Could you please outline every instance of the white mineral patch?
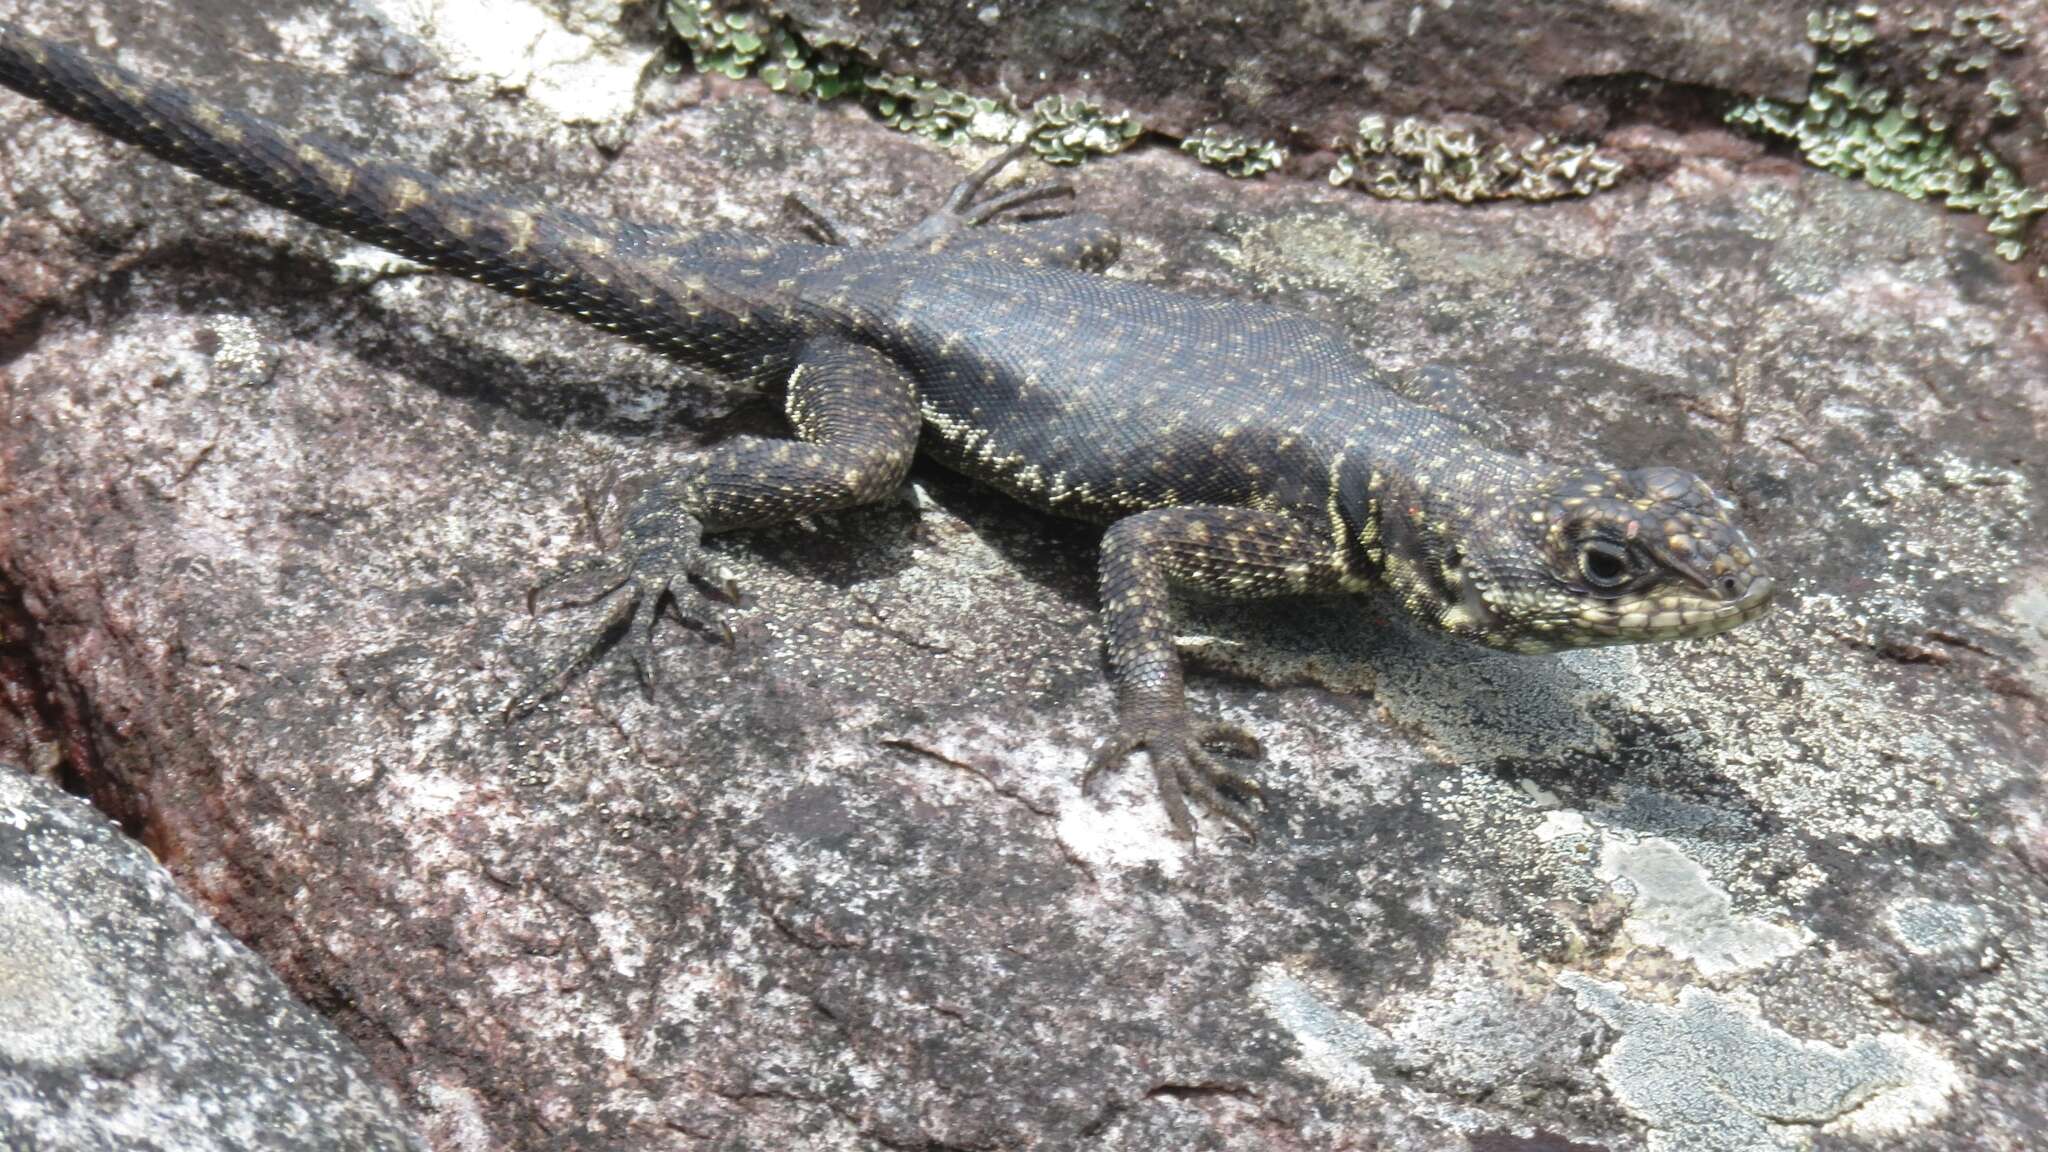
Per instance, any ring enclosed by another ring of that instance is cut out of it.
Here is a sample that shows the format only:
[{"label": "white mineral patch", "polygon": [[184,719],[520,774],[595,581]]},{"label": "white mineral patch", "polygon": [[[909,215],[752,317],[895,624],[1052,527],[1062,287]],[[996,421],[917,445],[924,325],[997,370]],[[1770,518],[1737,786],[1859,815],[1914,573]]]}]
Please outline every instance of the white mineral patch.
[{"label": "white mineral patch", "polygon": [[452,75],[488,79],[501,89],[522,91],[566,123],[609,123],[624,119],[632,113],[645,58],[609,48],[563,27],[544,8],[524,0],[367,0],[370,7],[397,28],[436,47]]},{"label": "white mineral patch", "polygon": [[1547,812],[1533,832],[1537,840],[1546,844],[1565,837],[1577,837],[1590,835],[1594,832],[1583,815],[1575,810],[1564,809]]},{"label": "white mineral patch", "polygon": [[1297,1063],[1310,1074],[1340,1090],[1369,1098],[1378,1098],[1384,1094],[1371,1067],[1373,1060],[1390,1046],[1391,1038],[1382,1030],[1354,1014],[1328,1004],[1314,989],[1278,964],[1264,966],[1252,987],[1253,998],[1294,1040],[1300,1052]]},{"label": "white mineral patch", "polygon": [[71,931],[64,912],[34,894],[10,883],[0,883],[0,1064],[59,1066],[82,1064],[114,1050],[124,1012],[114,995],[92,975],[103,964]]},{"label": "white mineral patch", "polygon": [[[1530,1081],[1542,1081],[1550,1068],[1581,1061],[1579,1042],[1594,1029],[1547,985],[1527,989],[1520,978],[1534,971],[1502,971],[1497,956],[1452,956],[1438,962],[1425,990],[1395,996],[1375,1006],[1375,1018],[1383,1020],[1392,1044],[1389,1060],[1401,1073],[1422,1076],[1431,1087],[1462,1097],[1482,1098],[1497,1092],[1516,1093]],[[1453,948],[1470,947],[1482,932],[1467,928]]]},{"label": "white mineral patch", "polygon": [[1979,906],[1936,901],[1917,897],[1909,897],[1895,901],[1887,907],[1884,917],[1885,928],[1900,945],[1915,955],[1931,957],[1967,957],[1973,959],[1984,952],[1991,939],[1993,924],[1987,912]]},{"label": "white mineral patch", "polygon": [[428,271],[428,267],[371,245],[357,244],[348,247],[332,260],[332,264],[339,271],[347,274],[350,283],[373,283],[395,276],[406,276]]},{"label": "white mineral patch", "polygon": [[2037,690],[2048,694],[2048,574],[2029,580],[2017,590],[2006,606],[2006,613],[2026,629],[2035,657],[2025,668],[2025,673]]},{"label": "white mineral patch", "polygon": [[1686,856],[1672,843],[1656,837],[1635,841],[1607,837],[1596,874],[1631,899],[1626,931],[1638,943],[1661,948],[1694,964],[1701,974],[1710,978],[1760,967],[1801,950],[1813,937],[1807,929],[1734,912],[1729,894],[1714,884],[1706,869]]},{"label": "white mineral patch", "polygon": [[445,1076],[424,1086],[420,1093],[424,1102],[425,1124],[435,1146],[457,1152],[491,1152],[493,1145],[484,1103],[474,1090],[450,1076]]},{"label": "white mineral patch", "polygon": [[[1080,769],[1072,768],[1066,775],[1076,783],[1071,792],[1061,794],[1055,834],[1067,851],[1090,867],[1100,879],[1153,864],[1168,878],[1179,875],[1185,867],[1189,846],[1175,838],[1152,785],[1149,767],[1140,755],[1088,795],[1079,790]],[[1211,825],[1201,829],[1207,835],[1228,835]],[[1048,749],[1047,756],[1058,756],[1056,750]]]},{"label": "white mineral patch", "polygon": [[1940,1053],[1916,1039],[1896,1033],[1860,1036],[1845,1047],[1795,1037],[1763,1019],[1752,1001],[1688,986],[1672,1005],[1635,999],[1622,986],[1568,971],[1558,981],[1576,994],[1579,1007],[1597,1015],[1622,1034],[1597,1067],[1622,1106],[1648,1124],[1651,1152],[1784,1152],[1808,1147],[1817,1131],[1892,1136],[1941,1118],[1962,1081],[1956,1067]]}]

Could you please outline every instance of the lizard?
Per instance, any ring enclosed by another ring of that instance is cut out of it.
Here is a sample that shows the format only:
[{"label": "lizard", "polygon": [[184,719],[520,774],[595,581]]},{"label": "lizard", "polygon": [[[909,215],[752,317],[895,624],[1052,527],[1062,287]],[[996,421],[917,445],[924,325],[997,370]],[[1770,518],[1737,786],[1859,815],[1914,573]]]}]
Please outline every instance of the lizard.
[{"label": "lizard", "polygon": [[649,484],[627,510],[616,548],[566,564],[539,586],[588,580],[613,603],[586,643],[543,663],[507,709],[528,712],[623,639],[650,680],[661,616],[736,597],[704,537],[880,501],[898,492],[917,453],[1045,512],[1105,525],[1098,561],[1100,612],[1118,719],[1087,761],[1082,790],[1144,750],[1174,836],[1194,837],[1191,799],[1255,837],[1259,782],[1217,757],[1264,755],[1253,732],[1192,714],[1173,632],[1172,597],[1183,592],[1245,598],[1338,593],[1390,597],[1424,626],[1493,648],[1528,653],[1711,636],[1759,617],[1772,601],[1774,581],[1727,499],[1696,474],[1665,465],[1626,468],[1533,459],[1488,442],[1468,420],[1393,386],[1342,327],[1257,301],[1198,297],[1103,274],[1120,252],[1116,231],[1098,215],[1042,210],[1073,190],[1057,182],[990,191],[1017,147],[972,173],[924,220],[880,246],[851,246],[823,219],[803,242],[735,231],[680,232],[482,192],[281,127],[0,22],[0,83],[170,162],[299,217],[636,341],[681,365],[781,397],[790,436],[725,439]]}]

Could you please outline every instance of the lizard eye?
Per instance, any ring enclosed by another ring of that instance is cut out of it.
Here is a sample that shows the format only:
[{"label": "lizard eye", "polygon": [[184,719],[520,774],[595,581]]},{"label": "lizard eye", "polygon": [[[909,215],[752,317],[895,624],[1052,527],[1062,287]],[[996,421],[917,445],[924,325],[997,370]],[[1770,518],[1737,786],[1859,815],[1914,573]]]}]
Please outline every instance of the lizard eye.
[{"label": "lizard eye", "polygon": [[1588,583],[1595,588],[1606,590],[1616,589],[1627,583],[1631,575],[1631,566],[1627,550],[1622,546],[1606,541],[1595,540],[1584,545],[1578,554],[1581,572]]}]

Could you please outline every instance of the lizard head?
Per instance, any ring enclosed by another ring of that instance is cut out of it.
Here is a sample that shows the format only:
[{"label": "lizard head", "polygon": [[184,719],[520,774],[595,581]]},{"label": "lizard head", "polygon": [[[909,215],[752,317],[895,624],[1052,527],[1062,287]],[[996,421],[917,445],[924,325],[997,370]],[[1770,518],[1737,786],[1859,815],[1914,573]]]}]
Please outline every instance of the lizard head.
[{"label": "lizard head", "polygon": [[1497,647],[1527,652],[1702,637],[1730,629],[1763,614],[1772,598],[1773,582],[1743,530],[1731,519],[1732,505],[1696,476],[1672,467],[1616,471],[1588,470],[1551,474],[1521,496],[1495,505],[1484,528],[1469,534],[1464,547],[1437,558],[1443,592],[1429,607],[1443,629]]}]

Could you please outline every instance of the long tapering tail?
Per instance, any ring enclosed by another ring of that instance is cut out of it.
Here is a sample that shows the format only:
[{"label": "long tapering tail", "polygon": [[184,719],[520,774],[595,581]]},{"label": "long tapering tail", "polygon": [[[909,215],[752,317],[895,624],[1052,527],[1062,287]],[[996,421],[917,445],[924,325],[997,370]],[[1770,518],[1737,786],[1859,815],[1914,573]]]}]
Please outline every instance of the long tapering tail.
[{"label": "long tapering tail", "polygon": [[511,202],[459,189],[422,170],[398,164],[363,161],[318,136],[290,133],[260,118],[223,107],[168,84],[155,82],[0,21],[0,83],[182,167],[286,211],[421,262],[489,285],[716,370],[743,344],[759,339],[766,312],[742,293],[710,284],[706,268],[688,269],[684,254],[711,261],[723,246],[758,242],[714,235],[697,237],[686,254],[675,234]]},{"label": "long tapering tail", "polygon": [[0,82],[124,141],[266,203],[429,264],[469,275],[493,261],[510,263],[529,239],[523,213],[477,196],[455,192],[428,173],[398,165],[364,163],[318,137],[289,133],[259,118],[218,106],[173,86],[151,81],[56,42],[40,39],[0,21]]}]

